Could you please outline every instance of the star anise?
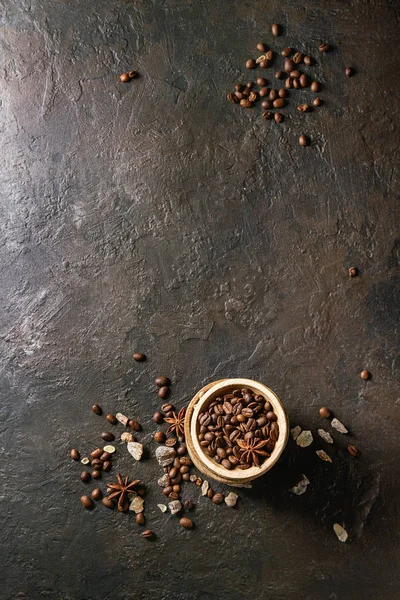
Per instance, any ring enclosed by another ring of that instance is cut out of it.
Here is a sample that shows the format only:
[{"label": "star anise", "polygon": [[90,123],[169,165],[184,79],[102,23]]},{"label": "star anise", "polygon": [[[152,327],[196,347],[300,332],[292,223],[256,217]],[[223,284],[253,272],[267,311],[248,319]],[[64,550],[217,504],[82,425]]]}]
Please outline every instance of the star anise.
[{"label": "star anise", "polygon": [[179,412],[177,416],[175,412],[173,412],[173,417],[164,418],[164,421],[170,425],[167,430],[167,434],[171,433],[175,433],[176,437],[184,436],[184,431],[185,411],[185,407],[182,407]]},{"label": "star anise", "polygon": [[240,448],[242,454],[241,458],[247,463],[252,463],[257,466],[261,465],[259,456],[269,457],[270,455],[268,452],[262,449],[267,445],[267,440],[263,440],[253,439],[247,440],[237,439],[236,442]]},{"label": "star anise", "polygon": [[129,482],[128,476],[123,477],[119,474],[117,474],[117,479],[118,483],[108,483],[107,486],[109,493],[109,499],[118,499],[118,510],[123,511],[126,509],[126,500],[129,493],[133,492],[135,487],[139,484],[140,480],[136,480]]}]

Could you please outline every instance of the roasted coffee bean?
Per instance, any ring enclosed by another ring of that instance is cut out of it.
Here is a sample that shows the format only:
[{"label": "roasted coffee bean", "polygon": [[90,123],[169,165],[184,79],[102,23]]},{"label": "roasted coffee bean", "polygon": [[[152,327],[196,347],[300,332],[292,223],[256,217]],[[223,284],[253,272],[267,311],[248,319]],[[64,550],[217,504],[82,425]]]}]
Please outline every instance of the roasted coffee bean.
[{"label": "roasted coffee bean", "polygon": [[98,467],[102,465],[102,460],[99,458],[95,459],[94,458],[91,462],[91,466],[94,468],[100,468]]},{"label": "roasted coffee bean", "polygon": [[300,77],[299,80],[301,87],[305,88],[306,87],[308,86],[309,80],[308,82],[308,77],[307,75],[303,73]]},{"label": "roasted coffee bean", "polygon": [[313,60],[311,56],[305,55],[303,61],[306,66],[311,66],[313,64]]},{"label": "roasted coffee bean", "polygon": [[317,93],[319,90],[319,83],[317,81],[313,81],[311,84],[311,90],[312,92]]},{"label": "roasted coffee bean", "polygon": [[364,370],[361,371],[360,376],[362,380],[366,380],[370,379],[371,375],[369,371],[364,369]]},{"label": "roasted coffee bean", "polygon": [[261,417],[257,419],[257,423],[258,427],[262,427],[268,423],[266,422],[268,422],[266,417]]},{"label": "roasted coffee bean", "polygon": [[172,467],[171,465],[170,470],[173,468],[179,469],[182,463],[179,457],[176,457],[173,462]]},{"label": "roasted coffee bean", "polygon": [[180,468],[180,472],[181,474],[185,474],[185,473],[189,472],[190,468],[190,467],[186,465],[182,465]]},{"label": "roasted coffee bean", "polygon": [[360,452],[357,447],[356,447],[353,445],[348,445],[348,450],[349,454],[353,456],[354,457],[359,456]]},{"label": "roasted coffee bean", "polygon": [[318,97],[316,98],[314,98],[313,103],[314,106],[317,107],[321,106],[323,103],[323,101]]},{"label": "roasted coffee bean", "polygon": [[275,74],[275,78],[278,79],[282,79],[286,76],[284,72],[282,71],[277,71]]},{"label": "roasted coffee bean", "polygon": [[191,466],[193,464],[191,459],[188,457],[184,457],[180,458],[180,464],[182,465]]},{"label": "roasted coffee bean", "polygon": [[235,85],[235,90],[239,92],[242,92],[245,86],[243,84],[239,84],[239,83]]},{"label": "roasted coffee bean", "polygon": [[106,507],[110,509],[114,509],[115,507],[115,503],[112,498],[111,500],[109,497],[104,497],[102,500],[102,504]]},{"label": "roasted coffee bean", "polygon": [[179,484],[175,484],[174,486],[173,484],[173,491],[174,493],[178,493],[179,494],[181,490],[181,486]]},{"label": "roasted coffee bean", "polygon": [[355,267],[350,267],[348,270],[349,277],[356,277],[358,274],[358,269]]},{"label": "roasted coffee bean", "polygon": [[170,485],[171,486],[167,486],[163,489],[163,493],[165,496],[169,496],[169,495],[172,491],[172,486]]},{"label": "roasted coffee bean", "polygon": [[98,404],[94,404],[92,407],[92,411],[97,415],[102,415],[102,409]]},{"label": "roasted coffee bean", "polygon": [[296,52],[293,56],[293,62],[296,64],[301,64],[303,61],[304,55],[300,52]]},{"label": "roasted coffee bean", "polygon": [[169,378],[165,376],[160,376],[155,379],[155,385],[158,387],[167,387],[171,385],[171,382]]},{"label": "roasted coffee bean", "polygon": [[273,102],[271,100],[267,99],[262,101],[262,107],[264,110],[268,110],[272,108],[273,104]]},{"label": "roasted coffee bean", "polygon": [[228,93],[227,96],[228,101],[232,102],[233,103],[237,103],[240,101],[234,93]]},{"label": "roasted coffee bean", "polygon": [[114,434],[110,432],[103,432],[101,435],[102,439],[106,441],[113,441],[115,438]]},{"label": "roasted coffee bean", "polygon": [[162,444],[165,442],[165,436],[164,432],[160,431],[156,431],[154,435],[154,439],[157,443]]},{"label": "roasted coffee bean", "polygon": [[354,68],[352,67],[347,67],[345,70],[345,74],[347,77],[351,77],[354,76],[355,72]]},{"label": "roasted coffee bean", "polygon": [[78,461],[80,458],[80,454],[78,450],[74,449],[73,448],[70,452],[70,456],[73,460]]},{"label": "roasted coffee bean", "polygon": [[96,488],[92,491],[91,496],[94,500],[100,500],[102,497],[102,491],[98,488]]},{"label": "roasted coffee bean", "polygon": [[120,76],[120,81],[124,83],[131,81],[128,73],[122,73]]},{"label": "roasted coffee bean", "polygon": [[255,102],[258,98],[258,93],[254,91],[252,91],[249,96],[249,101],[251,102]]},{"label": "roasted coffee bean", "polygon": [[96,450],[92,451],[90,455],[92,459],[93,458],[100,458],[103,452],[103,449],[101,448],[97,448]]},{"label": "roasted coffee bean", "polygon": [[100,457],[100,461],[102,461],[102,462],[111,460],[112,456],[110,453],[105,451]]},{"label": "roasted coffee bean", "polygon": [[[187,448],[185,444],[183,443],[181,443],[179,447],[178,445],[177,451],[176,449],[178,455],[180,456],[184,456],[187,452]],[[182,458],[181,461],[182,463]]]},{"label": "roasted coffee bean", "polygon": [[227,459],[223,459],[221,462],[222,466],[229,470],[232,469],[232,463]]},{"label": "roasted coffee bean", "polygon": [[287,90],[284,88],[280,88],[278,91],[278,96],[281,98],[285,98],[288,94]]},{"label": "roasted coffee bean", "polygon": [[216,451],[218,456],[222,459],[226,458],[226,450],[224,448],[219,447]]},{"label": "roasted coffee bean", "polygon": [[251,82],[251,81],[247,83],[246,86],[250,91],[254,86],[254,82]]},{"label": "roasted coffee bean", "polygon": [[173,437],[166,439],[165,445],[168,447],[175,447],[178,442],[177,438]]},{"label": "roasted coffee bean", "polygon": [[145,539],[152,539],[154,536],[154,534],[152,530],[146,530],[142,533],[142,537]]},{"label": "roasted coffee bean", "polygon": [[166,386],[161,386],[158,391],[158,395],[161,399],[165,399],[169,396],[170,392],[170,388]]},{"label": "roasted coffee bean", "polygon": [[224,497],[222,493],[216,493],[212,498],[213,503],[219,505],[217,504],[221,504],[224,500]]},{"label": "roasted coffee bean", "polygon": [[182,527],[186,529],[192,529],[194,525],[192,521],[188,518],[186,517],[182,517],[179,522]]},{"label": "roasted coffee bean", "polygon": [[284,106],[285,106],[286,102],[283,98],[279,98],[275,100],[274,100],[273,104],[274,108],[280,108]]},{"label": "roasted coffee bean", "polygon": [[257,79],[257,86],[258,84],[261,88],[262,87],[266,86],[268,82],[267,81],[265,78],[261,78],[261,77]]},{"label": "roasted coffee bean", "polygon": [[179,494],[176,492],[172,491],[169,495],[168,498],[171,500],[178,500],[179,498]]},{"label": "roasted coffee bean", "polygon": [[177,468],[173,467],[169,472],[169,476],[172,480],[176,476],[178,472]]},{"label": "roasted coffee bean", "polygon": [[238,416],[236,417],[238,422],[241,423],[245,422],[246,420],[246,416],[242,414],[238,414],[240,415],[236,415]]},{"label": "roasted coffee bean", "polygon": [[146,358],[145,354],[139,352],[135,352],[133,355],[133,359],[138,362],[142,362],[146,360]]},{"label": "roasted coffee bean", "polygon": [[168,412],[174,411],[174,406],[170,403],[165,403],[161,405],[161,410],[167,413]]},{"label": "roasted coffee bean", "polygon": [[243,99],[245,97],[243,93],[241,92],[235,92],[235,95],[238,99],[239,100]]},{"label": "roasted coffee bean", "polygon": [[321,407],[319,410],[320,416],[324,418],[329,418],[331,415],[331,411],[326,407]]},{"label": "roasted coffee bean", "polygon": [[246,68],[248,69],[252,69],[256,68],[256,61],[254,59],[250,59],[246,61]]},{"label": "roasted coffee bean", "polygon": [[259,93],[260,97],[264,97],[268,95],[269,91],[270,91],[268,87],[262,87],[259,91]]},{"label": "roasted coffee bean", "polygon": [[207,432],[206,434],[205,432],[204,439],[208,441],[212,441],[215,437],[215,434],[212,432]]},{"label": "roasted coffee bean", "polygon": [[107,421],[112,424],[117,424],[118,420],[116,418],[114,414],[108,413],[106,416]]},{"label": "roasted coffee bean", "polygon": [[112,463],[109,461],[104,461],[103,465],[102,466],[102,470],[106,472],[107,472],[111,469]]},{"label": "roasted coffee bean", "polygon": [[201,486],[203,482],[204,481],[200,478],[197,478],[196,483],[195,481],[196,486],[201,487]]},{"label": "roasted coffee bean", "polygon": [[300,86],[300,82],[299,79],[292,79],[292,84],[294,89],[298,89],[302,86]]},{"label": "roasted coffee bean", "polygon": [[300,112],[308,112],[310,109],[309,105],[305,104],[304,104],[297,106],[297,110]]},{"label": "roasted coffee bean", "polygon": [[161,412],[157,411],[158,412],[155,412],[152,418],[152,419],[155,423],[159,424],[164,422],[164,416]]},{"label": "roasted coffee bean", "polygon": [[275,112],[274,117],[275,122],[279,124],[283,122],[284,118],[284,116],[280,113],[276,113]]},{"label": "roasted coffee bean", "polygon": [[295,64],[294,66],[294,62],[290,59],[286,59],[284,63],[284,68],[285,72],[289,73],[294,70]]},{"label": "roasted coffee bean", "polygon": [[288,47],[286,47],[281,51],[281,55],[286,58],[287,57],[291,55],[293,51],[292,48]]},{"label": "roasted coffee bean", "polygon": [[242,93],[242,97],[248,97],[250,93],[250,89],[246,87],[245,88]]},{"label": "roasted coffee bean", "polygon": [[319,47],[319,51],[322,53],[330,51],[329,50],[329,45],[326,43],[322,43]]},{"label": "roasted coffee bean", "polygon": [[281,34],[281,28],[279,24],[274,23],[271,27],[272,34],[277,37],[278,36]]},{"label": "roasted coffee bean", "polygon": [[191,500],[186,500],[184,503],[184,509],[188,511],[192,511],[195,506],[195,503]]},{"label": "roasted coffee bean", "polygon": [[101,478],[101,471],[97,469],[96,469],[92,471],[92,477],[93,479],[97,479]]},{"label": "roasted coffee bean", "polygon": [[80,478],[82,482],[87,483],[91,480],[91,474],[87,471],[83,471],[80,476]]},{"label": "roasted coffee bean", "polygon": [[267,419],[270,421],[275,421],[277,420],[277,416],[276,415],[273,411],[269,411],[266,415]]},{"label": "roasted coffee bean", "polygon": [[268,50],[265,54],[265,58],[270,61],[272,61],[274,56],[274,54],[272,50]]},{"label": "roasted coffee bean", "polygon": [[276,100],[278,97],[278,91],[274,89],[272,89],[271,91],[270,89],[269,97],[272,101]]},{"label": "roasted coffee bean", "polygon": [[249,108],[253,107],[253,103],[249,100],[247,99],[243,99],[240,101],[240,105],[244,108]]},{"label": "roasted coffee bean", "polygon": [[189,472],[182,474],[182,480],[185,481],[190,481],[190,474]]},{"label": "roasted coffee bean", "polygon": [[264,60],[259,63],[259,67],[262,68],[269,68],[270,66],[270,61],[266,59]]},{"label": "roasted coffee bean", "polygon": [[290,77],[294,79],[296,79],[300,78],[301,74],[301,72],[299,70],[295,69],[290,72]]},{"label": "roasted coffee bean", "polygon": [[269,50],[266,44],[259,42],[256,47],[258,51],[264,53]]},{"label": "roasted coffee bean", "polygon": [[82,506],[86,509],[90,510],[94,508],[94,504],[92,499],[87,495],[83,495],[80,499]]},{"label": "roasted coffee bean", "polygon": [[137,513],[135,518],[136,524],[141,525],[141,526],[145,524],[145,516],[143,512],[139,513]]},{"label": "roasted coffee bean", "polygon": [[285,88],[288,89],[292,88],[293,84],[293,79],[289,77],[288,77],[285,82]]}]

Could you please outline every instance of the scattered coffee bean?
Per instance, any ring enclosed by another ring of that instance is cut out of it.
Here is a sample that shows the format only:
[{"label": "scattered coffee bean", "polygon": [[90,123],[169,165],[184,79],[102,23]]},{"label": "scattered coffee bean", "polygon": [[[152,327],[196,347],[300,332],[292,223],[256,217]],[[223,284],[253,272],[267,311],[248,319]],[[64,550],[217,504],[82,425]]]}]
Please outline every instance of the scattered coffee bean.
[{"label": "scattered coffee bean", "polygon": [[195,504],[194,502],[190,500],[186,500],[184,503],[184,509],[188,511],[192,511],[195,506]]},{"label": "scattered coffee bean", "polygon": [[266,110],[268,110],[272,108],[273,107],[273,103],[272,100],[266,99],[267,100],[263,100],[262,105],[261,103],[263,109]]},{"label": "scattered coffee bean", "polygon": [[288,89],[292,88],[293,82],[292,77],[291,79],[290,77],[286,79],[285,84],[285,88]]},{"label": "scattered coffee bean", "polygon": [[292,79],[292,84],[294,89],[298,89],[302,86],[300,86],[300,82],[299,79]]},{"label": "scattered coffee bean", "polygon": [[172,447],[176,446],[176,445],[178,442],[177,438],[173,437],[169,438],[168,438],[165,443],[166,446],[171,448]]},{"label": "scattered coffee bean", "polygon": [[106,416],[107,421],[111,424],[117,424],[118,420],[116,418],[114,414],[108,413]]},{"label": "scattered coffee bean", "polygon": [[287,90],[284,88],[280,88],[278,91],[278,96],[281,98],[285,98],[288,94]]},{"label": "scattered coffee bean", "polygon": [[362,370],[360,374],[360,376],[362,380],[366,380],[370,379],[371,375],[369,371],[367,370]]},{"label": "scattered coffee bean", "polygon": [[244,108],[249,108],[253,107],[253,103],[249,100],[247,99],[243,99],[240,101],[240,105]]},{"label": "scattered coffee bean", "polygon": [[320,87],[318,82],[317,81],[313,81],[311,84],[311,91],[315,93],[317,93],[319,91]]},{"label": "scattered coffee bean", "polygon": [[300,78],[301,74],[301,72],[299,70],[295,69],[290,72],[290,77],[294,79],[296,79]]},{"label": "scattered coffee bean", "polygon": [[293,51],[292,48],[288,47],[286,47],[281,51],[281,55],[286,58],[287,57],[291,55]]},{"label": "scattered coffee bean", "polygon": [[112,465],[111,461],[104,461],[102,466],[102,470],[106,472],[110,471]]},{"label": "scattered coffee bean", "polygon": [[257,67],[256,63],[254,59],[250,59],[246,61],[246,68],[249,69],[253,69]]},{"label": "scattered coffee bean", "polygon": [[354,76],[355,72],[354,68],[352,67],[348,67],[345,69],[345,73],[347,77],[350,77]]},{"label": "scattered coffee bean", "polygon": [[266,82],[268,81],[264,78],[261,77],[257,79],[257,86],[258,84],[261,88],[262,87],[266,86],[268,82]]},{"label": "scattered coffee bean", "polygon": [[265,55],[266,60],[272,61],[274,56],[274,54],[272,50],[270,50],[266,52]]},{"label": "scattered coffee bean", "polygon": [[239,101],[244,98],[244,94],[240,92],[235,92],[235,95],[236,97]]},{"label": "scattered coffee bean", "polygon": [[278,91],[274,89],[271,89],[269,94],[269,98],[273,101],[277,99],[278,97]]},{"label": "scattered coffee bean", "polygon": [[167,387],[171,385],[171,382],[169,378],[165,376],[160,376],[155,379],[155,385],[158,387]]},{"label": "scattered coffee bean", "polygon": [[102,462],[106,461],[110,461],[112,457],[112,455],[108,452],[103,452],[103,453],[100,457],[100,461]]},{"label": "scattered coffee bean", "polygon": [[165,436],[164,432],[160,431],[157,431],[154,435],[154,439],[156,442],[161,444],[165,442]]},{"label": "scattered coffee bean", "polygon": [[282,71],[277,71],[275,74],[276,79],[283,79],[285,77],[285,73]]},{"label": "scattered coffee bean", "polygon": [[224,499],[224,497],[222,493],[216,493],[212,498],[212,502],[217,505],[223,503]]},{"label": "scattered coffee bean", "polygon": [[262,87],[259,92],[260,97],[264,97],[268,95],[270,91],[268,87]]},{"label": "scattered coffee bean", "polygon": [[142,533],[142,537],[145,539],[152,539],[154,536],[154,534],[152,530],[146,530]]},{"label": "scattered coffee bean", "polygon": [[313,60],[311,56],[305,55],[303,61],[306,66],[312,66],[313,62]]},{"label": "scattered coffee bean", "polygon": [[104,497],[101,502],[106,507],[110,509],[114,509],[115,508],[115,504],[113,500],[108,497]]},{"label": "scattered coffee bean", "polygon": [[146,358],[145,354],[139,352],[135,352],[133,355],[133,359],[137,362],[142,362],[146,360]]},{"label": "scattered coffee bean", "polygon": [[268,51],[268,47],[266,44],[259,42],[256,47],[258,51],[264,53]]},{"label": "scattered coffee bean", "polygon": [[279,98],[275,100],[274,99],[273,106],[275,108],[280,108],[284,106],[285,106],[286,102],[284,98]]},{"label": "scattered coffee bean", "polygon": [[244,88],[244,85],[239,83],[235,85],[235,90],[239,92],[242,92]]},{"label": "scattered coffee bean", "polygon": [[319,410],[320,416],[324,418],[329,418],[331,415],[331,411],[326,407],[321,407]]},{"label": "scattered coffee bean", "polygon": [[182,517],[179,522],[182,527],[186,529],[192,529],[194,524],[193,524],[192,520],[186,517]]},{"label": "scattered coffee bean", "polygon": [[250,81],[248,83],[247,81],[246,88],[250,90],[254,87],[254,82]]},{"label": "scattered coffee bean", "polygon": [[183,456],[187,453],[187,449],[186,444],[182,443],[181,443],[179,447],[177,449],[177,454],[182,457],[181,460],[181,464],[192,464],[191,462],[189,463],[184,463],[183,460],[187,460],[189,461],[191,460],[187,457],[185,457]]},{"label": "scattered coffee bean", "polygon": [[102,415],[102,409],[98,404],[94,404],[92,407],[92,411],[96,414],[98,415]]},{"label": "scattered coffee bean", "polygon": [[228,93],[227,96],[228,101],[232,102],[233,103],[237,103],[239,102],[239,98],[234,94],[232,93]]},{"label": "scattered coffee bean", "polygon": [[129,78],[132,79],[138,77],[138,73],[134,70],[132,70],[128,72]]},{"label": "scattered coffee bean", "polygon": [[305,88],[306,87],[307,87],[309,82],[308,77],[307,75],[303,73],[300,77],[299,80],[301,87]]},{"label": "scattered coffee bean", "polygon": [[94,500],[100,500],[102,497],[102,491],[98,488],[96,488],[92,491],[91,496]]},{"label": "scattered coffee bean", "polygon": [[349,277],[356,277],[358,274],[358,269],[355,267],[350,267],[348,270]]},{"label": "scattered coffee bean", "polygon": [[81,481],[85,483],[88,483],[91,479],[91,474],[89,472],[85,471],[83,471],[80,476]]},{"label": "scattered coffee bean", "polygon": [[102,439],[106,441],[113,441],[115,438],[114,434],[110,432],[103,432],[101,435]]},{"label": "scattered coffee bean", "polygon": [[296,52],[293,56],[293,62],[296,64],[300,64],[303,62],[304,56],[301,52]]},{"label": "scattered coffee bean", "polygon": [[306,136],[304,135],[300,135],[299,140],[299,145],[304,147],[308,145],[308,140]]},{"label": "scattered coffee bean", "polygon": [[97,448],[97,449],[91,452],[90,454],[91,458],[95,458],[94,459],[98,458],[102,455],[103,451],[103,449],[101,448]]},{"label": "scattered coffee bean", "polygon": [[284,71],[288,73],[289,73],[294,70],[294,62],[290,59],[286,59],[284,63]]},{"label": "scattered coffee bean", "polygon": [[74,449],[72,449],[70,453],[70,456],[73,460],[78,461],[80,458],[80,454],[78,450]]},{"label": "scattered coffee bean", "polygon": [[313,103],[314,106],[317,107],[321,106],[323,103],[323,101],[318,97],[316,98],[314,98]]},{"label": "scattered coffee bean", "polygon": [[166,404],[162,404],[161,409],[163,412],[167,413],[175,410],[173,405],[169,403],[164,403]]},{"label": "scattered coffee bean", "polygon": [[100,470],[95,469],[95,470],[92,471],[92,477],[93,479],[97,479],[101,478],[101,474],[102,475]]},{"label": "scattered coffee bean", "polygon": [[135,431],[139,431],[141,430],[141,426],[140,423],[139,423],[133,419],[130,419],[127,424],[127,426],[131,429]]},{"label": "scattered coffee bean", "polygon": [[[166,386],[161,386],[158,391],[158,395],[161,399],[165,399],[169,396],[170,392],[170,388]],[[242,103],[244,101],[241,101],[241,105]]]},{"label": "scattered coffee bean", "polygon": [[84,508],[89,510],[93,509],[94,505],[94,504],[92,500],[88,495],[85,495],[80,498],[81,503]]},{"label": "scattered coffee bean", "polygon": [[152,418],[152,419],[155,423],[159,424],[164,422],[164,416],[161,412],[157,411],[158,412],[155,412]]},{"label": "scattered coffee bean", "polygon": [[279,113],[275,113],[274,116],[274,118],[275,122],[279,124],[283,122],[284,121],[284,117],[283,114]]},{"label": "scattered coffee bean", "polygon": [[324,52],[328,52],[330,48],[328,44],[326,43],[322,43],[319,47],[319,52],[324,53]]},{"label": "scattered coffee bean", "polygon": [[348,449],[349,454],[353,456],[354,457],[359,456],[360,452],[357,447],[354,446],[354,445],[350,445],[349,444]]},{"label": "scattered coffee bean", "polygon": [[145,516],[143,512],[136,514],[135,520],[138,525],[144,525],[145,521]]},{"label": "scattered coffee bean", "polygon": [[310,109],[309,105],[305,104],[301,104],[303,105],[299,105],[297,108],[299,112],[308,112]]},{"label": "scattered coffee bean", "polygon": [[265,69],[270,67],[270,61],[266,59],[264,60],[262,60],[259,64],[260,68],[265,68]]},{"label": "scattered coffee bean", "polygon": [[281,34],[281,28],[279,24],[274,23],[271,27],[272,34],[277,37]]},{"label": "scattered coffee bean", "polygon": [[122,73],[120,76],[120,81],[124,83],[131,81],[128,73]]},{"label": "scattered coffee bean", "polygon": [[258,98],[258,93],[254,91],[252,91],[249,95],[249,101],[251,102],[255,102]]}]

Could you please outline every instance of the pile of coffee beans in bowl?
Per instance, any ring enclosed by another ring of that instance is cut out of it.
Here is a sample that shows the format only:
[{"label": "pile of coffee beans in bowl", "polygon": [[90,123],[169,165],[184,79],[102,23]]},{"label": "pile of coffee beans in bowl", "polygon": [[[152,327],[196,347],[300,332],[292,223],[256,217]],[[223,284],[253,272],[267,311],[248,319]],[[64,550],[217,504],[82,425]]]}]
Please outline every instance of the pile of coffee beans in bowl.
[{"label": "pile of coffee beans in bowl", "polygon": [[271,455],[279,436],[279,426],[277,422],[277,417],[270,402],[260,394],[255,394],[250,388],[243,388],[213,399],[209,404],[199,415],[199,430],[198,437],[200,445],[212,460],[229,470],[236,468],[244,470],[254,466],[260,466]]}]

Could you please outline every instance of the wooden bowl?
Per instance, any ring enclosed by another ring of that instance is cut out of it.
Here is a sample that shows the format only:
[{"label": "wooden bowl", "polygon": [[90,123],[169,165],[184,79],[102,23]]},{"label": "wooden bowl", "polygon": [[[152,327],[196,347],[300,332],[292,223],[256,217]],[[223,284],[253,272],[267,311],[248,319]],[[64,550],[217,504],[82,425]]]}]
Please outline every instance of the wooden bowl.
[{"label": "wooden bowl", "polygon": [[[289,425],[287,415],[279,398],[270,388],[256,381],[238,378],[236,379],[224,379],[209,384],[201,389],[194,397],[190,403],[186,412],[185,423],[185,437],[189,454],[196,467],[205,475],[228,485],[239,487],[263,475],[275,465],[283,451],[287,443],[289,431]],[[277,422],[279,426],[279,437],[270,457],[265,460],[259,467],[253,466],[246,470],[235,469],[229,470],[216,463],[203,451],[198,439],[199,428],[198,417],[200,412],[215,398],[231,392],[235,389],[241,389],[245,387],[249,388],[257,394],[261,394],[270,401],[277,418]]]}]

